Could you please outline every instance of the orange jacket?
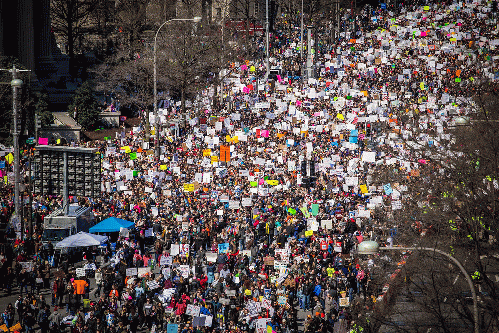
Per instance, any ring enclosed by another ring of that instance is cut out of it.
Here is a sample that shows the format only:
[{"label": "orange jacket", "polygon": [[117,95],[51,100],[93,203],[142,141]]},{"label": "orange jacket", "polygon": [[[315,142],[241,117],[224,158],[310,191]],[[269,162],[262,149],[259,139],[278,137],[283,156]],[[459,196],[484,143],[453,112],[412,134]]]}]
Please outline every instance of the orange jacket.
[{"label": "orange jacket", "polygon": [[115,289],[114,289],[110,291],[109,296],[111,299],[114,295],[114,297],[119,297],[118,291]]},{"label": "orange jacket", "polygon": [[74,290],[74,294],[82,295],[85,294],[85,288],[89,286],[88,282],[87,282],[84,280],[74,280],[73,284]]}]

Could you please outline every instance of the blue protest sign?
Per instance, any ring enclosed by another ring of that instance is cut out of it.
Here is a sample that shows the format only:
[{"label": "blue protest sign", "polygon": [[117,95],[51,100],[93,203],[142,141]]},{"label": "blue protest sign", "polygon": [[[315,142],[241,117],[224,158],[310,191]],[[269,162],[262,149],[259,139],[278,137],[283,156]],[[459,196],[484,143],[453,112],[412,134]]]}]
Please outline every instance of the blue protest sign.
[{"label": "blue protest sign", "polygon": [[168,324],[167,327],[167,333],[178,333],[178,324]]}]

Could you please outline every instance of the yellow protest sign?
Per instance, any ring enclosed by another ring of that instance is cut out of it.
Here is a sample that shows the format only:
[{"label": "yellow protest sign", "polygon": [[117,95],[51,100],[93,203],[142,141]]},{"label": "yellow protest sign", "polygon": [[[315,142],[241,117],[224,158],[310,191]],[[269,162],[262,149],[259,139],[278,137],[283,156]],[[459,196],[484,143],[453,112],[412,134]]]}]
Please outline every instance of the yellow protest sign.
[{"label": "yellow protest sign", "polygon": [[185,183],[184,186],[184,191],[187,192],[193,192],[194,190],[194,184]]},{"label": "yellow protest sign", "polygon": [[14,159],[14,157],[12,153],[10,153],[5,156],[6,161],[10,164],[12,164],[12,163]]},{"label": "yellow protest sign", "polygon": [[162,171],[167,170],[167,165],[160,165],[160,170],[164,170]]},{"label": "yellow protest sign", "polygon": [[279,181],[277,180],[266,180],[266,183],[272,186],[277,186],[279,183]]},{"label": "yellow protest sign", "polygon": [[237,136],[231,137],[230,135],[226,135],[226,142],[231,143],[238,143],[238,138]]},{"label": "yellow protest sign", "polygon": [[305,237],[309,237],[313,235],[313,230],[309,230],[305,231]]},{"label": "yellow protest sign", "polygon": [[337,119],[342,120],[344,120],[344,116],[343,115],[339,113],[338,115],[337,113]]},{"label": "yellow protest sign", "polygon": [[361,193],[366,194],[368,193],[368,190],[366,185],[360,185],[359,187],[361,191]]},{"label": "yellow protest sign", "polygon": [[250,66],[250,72],[255,72],[256,69],[255,66]]},{"label": "yellow protest sign", "polygon": [[251,290],[247,289],[246,288],[245,293],[248,297],[249,296],[251,295]]},{"label": "yellow protest sign", "polygon": [[203,156],[211,156],[211,149],[204,149],[203,152]]},{"label": "yellow protest sign", "polygon": [[219,162],[218,161],[218,156],[214,155],[216,156],[211,156],[211,163]]}]

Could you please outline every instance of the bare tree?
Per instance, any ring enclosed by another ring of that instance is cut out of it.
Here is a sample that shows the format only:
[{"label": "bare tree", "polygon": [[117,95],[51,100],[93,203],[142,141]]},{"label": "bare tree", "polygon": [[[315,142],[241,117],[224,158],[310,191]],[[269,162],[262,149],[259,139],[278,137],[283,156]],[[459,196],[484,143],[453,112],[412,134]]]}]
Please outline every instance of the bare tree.
[{"label": "bare tree", "polygon": [[150,4],[151,0],[119,0],[116,4],[116,25],[120,34],[122,35],[121,42],[121,50],[127,50],[129,58],[136,53],[142,51],[143,47],[142,34],[147,27],[146,21],[147,7]]},{"label": "bare tree", "polygon": [[[475,281],[480,297],[480,327],[483,332],[494,332],[499,326],[499,311],[495,305],[499,300],[499,287],[496,276],[499,265],[497,254],[497,231],[499,227],[499,139],[499,87],[494,83],[485,82],[480,84],[476,83],[468,90],[468,95],[455,102],[464,110],[441,123],[430,121],[430,115],[420,114],[411,119],[399,117],[398,127],[389,127],[385,130],[394,134],[393,146],[404,147],[403,153],[389,146],[383,147],[387,156],[400,156],[395,163],[384,163],[378,170],[375,185],[389,185],[392,190],[397,191],[397,196],[387,196],[383,204],[395,207],[394,201],[401,201],[403,209],[396,209],[377,223],[386,228],[398,225],[397,243],[411,246],[415,244],[437,248],[454,256],[463,264]],[[432,270],[418,262],[419,272],[408,270],[409,278],[416,275],[420,282],[411,288],[419,288],[425,297],[420,300],[427,306],[420,310],[435,318],[442,332],[451,332],[452,321],[466,322],[465,327],[473,327],[473,318],[470,314],[469,304],[465,304],[463,298],[455,298],[455,302],[437,309],[440,299],[439,293],[456,294],[456,289],[467,290],[466,284],[451,291],[444,291],[458,274],[446,264]],[[449,311],[454,317],[450,318],[445,314]],[[431,282],[423,287],[421,281]]]},{"label": "bare tree", "polygon": [[151,56],[146,53],[138,53],[133,57],[129,57],[127,51],[123,51],[117,53],[107,59],[106,63],[100,65],[93,69],[93,73],[95,78],[96,89],[107,94],[113,94],[119,101],[122,108],[130,110],[131,112],[140,114],[144,117],[146,137],[149,138],[150,129],[149,126],[149,112],[153,104],[153,70]]},{"label": "bare tree", "polygon": [[98,5],[98,0],[51,0],[51,11],[52,27],[55,33],[63,37],[66,43],[67,49],[67,53],[70,59],[70,71],[73,73],[76,48],[77,43],[84,35],[84,28],[88,26],[92,12]]},{"label": "bare tree", "polygon": [[195,93],[200,87],[200,85],[208,81],[219,70],[218,54],[220,54],[221,45],[220,36],[216,27],[206,26],[197,26],[189,22],[179,22],[173,22],[167,31],[162,36],[158,54],[159,63],[161,63],[160,70],[160,76],[166,77],[166,89],[179,92],[182,112],[185,113],[185,103],[187,95]]}]

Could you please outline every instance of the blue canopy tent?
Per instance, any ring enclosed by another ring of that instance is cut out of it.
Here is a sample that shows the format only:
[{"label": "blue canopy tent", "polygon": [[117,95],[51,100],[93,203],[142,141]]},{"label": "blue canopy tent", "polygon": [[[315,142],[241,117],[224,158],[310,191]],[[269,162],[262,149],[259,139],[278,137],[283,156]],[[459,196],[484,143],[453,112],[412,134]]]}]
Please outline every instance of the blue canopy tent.
[{"label": "blue canopy tent", "polygon": [[120,232],[120,228],[125,228],[129,229],[135,226],[133,222],[121,219],[115,217],[111,217],[106,219],[94,226],[89,229],[90,234],[91,233],[105,233]]}]

